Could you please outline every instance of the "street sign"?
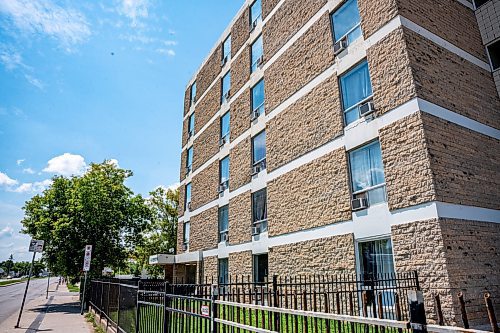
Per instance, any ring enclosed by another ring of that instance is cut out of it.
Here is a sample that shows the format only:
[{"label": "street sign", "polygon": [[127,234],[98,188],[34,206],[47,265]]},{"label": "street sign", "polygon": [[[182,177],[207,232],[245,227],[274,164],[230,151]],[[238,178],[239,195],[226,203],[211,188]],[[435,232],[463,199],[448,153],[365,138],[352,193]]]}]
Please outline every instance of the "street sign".
[{"label": "street sign", "polygon": [[29,251],[30,252],[40,253],[43,252],[44,242],[44,240],[36,240],[32,239],[30,242]]},{"label": "street sign", "polygon": [[201,315],[205,317],[209,317],[210,316],[210,312],[209,307],[208,305],[202,305],[201,308]]},{"label": "street sign", "polygon": [[91,259],[92,245],[86,245],[85,250],[84,260],[83,271],[85,271],[86,272],[90,270]]}]

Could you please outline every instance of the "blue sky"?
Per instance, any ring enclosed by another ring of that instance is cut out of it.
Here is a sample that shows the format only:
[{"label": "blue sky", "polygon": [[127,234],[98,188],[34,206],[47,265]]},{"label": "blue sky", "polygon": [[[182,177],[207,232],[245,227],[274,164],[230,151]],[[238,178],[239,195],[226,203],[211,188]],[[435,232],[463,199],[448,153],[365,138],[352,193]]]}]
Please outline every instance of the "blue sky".
[{"label": "blue sky", "polygon": [[19,234],[23,203],[50,184],[50,178],[56,174],[68,175],[81,173],[89,163],[111,159],[116,160],[120,167],[131,169],[135,174],[127,183],[135,192],[145,194],[159,185],[168,186],[178,182],[184,92],[186,84],[244,1],[229,0],[204,1],[200,0],[129,0],[85,1],[29,0],[0,1],[0,262],[13,253],[16,260],[28,260],[28,237]]}]

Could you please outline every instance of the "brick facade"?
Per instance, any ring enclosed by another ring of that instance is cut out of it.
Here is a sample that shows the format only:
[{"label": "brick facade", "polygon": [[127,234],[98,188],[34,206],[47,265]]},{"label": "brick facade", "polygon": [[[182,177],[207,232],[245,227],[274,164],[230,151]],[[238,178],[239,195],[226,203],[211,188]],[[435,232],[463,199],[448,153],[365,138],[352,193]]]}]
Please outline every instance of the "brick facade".
[{"label": "brick facade", "polygon": [[203,66],[200,70],[197,76],[197,94],[198,100],[209,87],[221,71],[222,48],[220,44],[214,51],[209,57]]},{"label": "brick facade", "polygon": [[217,247],[218,239],[218,230],[217,226],[218,216],[218,207],[214,207],[194,216],[190,220],[190,251],[196,251],[201,250],[212,249]]},{"label": "brick facade", "polygon": [[194,141],[193,146],[193,171],[197,170],[200,167],[204,164],[211,158],[219,152],[220,121],[215,121],[210,124],[208,128],[203,131]]},{"label": "brick facade", "polygon": [[229,276],[240,276],[244,275],[251,276],[252,274],[252,269],[253,265],[252,260],[252,255],[251,251],[243,251],[245,252],[231,253],[229,254],[229,258],[228,262],[229,266]]},{"label": "brick facade", "polygon": [[230,151],[230,190],[233,191],[250,182],[251,178],[251,140],[248,136],[234,148]]},{"label": "brick facade", "polygon": [[213,281],[217,281],[218,275],[218,257],[216,256],[211,256],[209,257],[204,257],[203,260],[203,283],[207,282],[210,283]]},{"label": "brick facade", "polygon": [[219,161],[217,160],[204,169],[199,173],[193,177],[192,184],[192,198],[191,200],[192,210],[195,210],[208,203],[218,198],[219,172]]},{"label": "brick facade", "polygon": [[201,99],[197,105],[196,110],[199,112],[196,112],[195,127],[195,133],[198,133],[216,113],[220,109],[221,91],[221,87],[220,82],[216,82],[210,89],[205,96]]},{"label": "brick facade", "polygon": [[251,207],[251,195],[248,191],[230,200],[229,207],[229,244],[237,244],[246,242],[251,241],[251,229],[252,225],[251,212],[250,205]]},{"label": "brick facade", "polygon": [[237,19],[231,29],[231,51],[233,58],[243,45],[244,45],[248,38],[250,33],[250,28],[249,24],[250,20],[249,15],[249,9],[245,8],[243,12]]},{"label": "brick facade", "polygon": [[249,46],[245,46],[243,50],[238,57],[234,59],[231,70],[231,89],[232,95],[237,93],[249,79],[250,75],[250,50]]},{"label": "brick facade", "polygon": [[245,89],[236,99],[231,105],[230,124],[230,136],[231,140],[235,139],[245,132],[246,130],[250,128],[251,101],[250,96],[250,89]]}]

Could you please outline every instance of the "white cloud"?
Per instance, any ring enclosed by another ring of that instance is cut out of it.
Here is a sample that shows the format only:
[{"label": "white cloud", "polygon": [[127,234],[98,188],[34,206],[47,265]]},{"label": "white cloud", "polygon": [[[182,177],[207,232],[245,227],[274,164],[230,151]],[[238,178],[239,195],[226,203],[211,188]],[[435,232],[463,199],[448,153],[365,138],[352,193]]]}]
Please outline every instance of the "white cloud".
[{"label": "white cloud", "polygon": [[0,172],[0,186],[13,186],[18,184],[18,181],[10,178],[7,174]]},{"label": "white cloud", "polygon": [[174,50],[170,49],[161,49],[161,48],[156,50],[158,53],[163,54],[170,56],[175,56],[176,54]]},{"label": "white cloud", "polygon": [[133,27],[139,26],[139,18],[148,18],[148,0],[121,0],[118,10],[119,13],[131,19],[132,22],[131,25]]},{"label": "white cloud", "polygon": [[18,159],[17,161],[16,159],[16,163],[19,167],[26,159]]},{"label": "white cloud", "polygon": [[0,12],[10,16],[11,21],[15,28],[23,33],[38,34],[44,34],[60,42],[63,46],[67,48],[72,45],[80,43],[86,40],[91,33],[86,19],[82,13],[76,10],[67,8],[63,8],[50,0],[10,0],[0,2]]},{"label": "white cloud", "polygon": [[86,168],[86,164],[84,158],[80,155],[76,155],[68,153],[64,153],[63,155],[57,156],[48,161],[48,166],[41,171],[49,173],[54,173],[59,174],[64,176],[79,175],[83,174]]},{"label": "white cloud", "polygon": [[177,41],[171,40],[166,40],[162,42],[167,46],[175,46],[179,43]]},{"label": "white cloud", "polygon": [[29,168],[25,168],[21,171],[24,173],[29,174],[35,174],[35,172],[32,168],[28,167]]},{"label": "white cloud", "polygon": [[12,237],[14,230],[9,226],[7,226],[0,230],[0,239],[8,238]]},{"label": "white cloud", "polygon": [[28,183],[24,183],[19,186],[11,191],[13,192],[20,193],[25,193],[29,192],[33,193],[37,192],[41,192],[43,191],[52,184],[52,180],[51,179],[47,179],[40,182]]},{"label": "white cloud", "polygon": [[38,79],[28,74],[25,74],[25,77],[28,82],[32,85],[41,90],[45,89],[44,88],[44,84]]},{"label": "white cloud", "polygon": [[23,62],[21,55],[16,51],[4,49],[0,51],[0,61],[4,66],[9,71],[14,69],[18,67],[26,67]]}]

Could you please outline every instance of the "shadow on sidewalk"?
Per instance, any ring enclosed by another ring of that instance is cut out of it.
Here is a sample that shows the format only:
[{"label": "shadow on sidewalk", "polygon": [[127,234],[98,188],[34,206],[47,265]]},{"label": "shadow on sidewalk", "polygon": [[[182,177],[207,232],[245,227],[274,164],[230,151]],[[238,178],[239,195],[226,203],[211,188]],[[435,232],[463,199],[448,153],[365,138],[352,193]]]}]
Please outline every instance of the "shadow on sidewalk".
[{"label": "shadow on sidewalk", "polygon": [[43,313],[41,312],[50,313],[71,314],[81,313],[80,312],[80,303],[78,302],[70,302],[72,303],[58,304],[53,304],[48,307],[44,306],[40,306],[32,309],[31,311],[36,312]]}]

